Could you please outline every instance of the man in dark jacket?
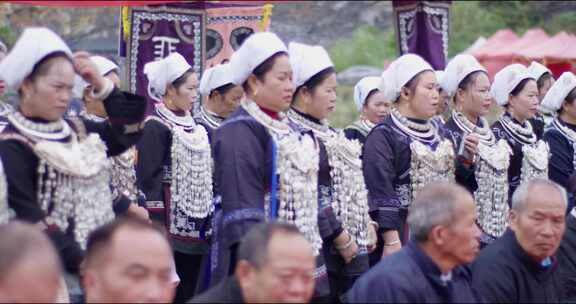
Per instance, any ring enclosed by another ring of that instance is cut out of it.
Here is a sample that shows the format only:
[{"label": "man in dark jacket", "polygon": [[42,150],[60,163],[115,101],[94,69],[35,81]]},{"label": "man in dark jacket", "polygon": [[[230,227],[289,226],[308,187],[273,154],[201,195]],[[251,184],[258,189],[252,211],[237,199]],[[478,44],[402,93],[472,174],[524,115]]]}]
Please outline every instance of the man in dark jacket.
[{"label": "man in dark jacket", "polygon": [[314,291],[314,270],[316,264],[311,245],[294,225],[279,222],[256,224],[242,239],[238,251],[238,262],[233,276],[224,279],[218,284],[204,293],[192,299],[190,303],[305,303],[309,301]]},{"label": "man in dark jacket", "polygon": [[567,217],[566,224],[566,230],[558,252],[559,269],[562,279],[565,292],[564,296],[566,301],[571,302],[576,302],[576,207],[574,207]]},{"label": "man in dark jacket", "polygon": [[472,266],[473,282],[474,287],[489,301],[495,303],[541,303],[558,302],[562,300],[563,288],[561,284],[559,273],[559,265],[555,255],[565,230],[565,214],[567,205],[565,192],[563,188],[551,181],[542,179],[535,179],[519,186],[512,197],[512,207],[510,213],[510,229],[499,239],[484,249]]},{"label": "man in dark jacket", "polygon": [[409,209],[408,222],[413,240],[398,252],[385,258],[356,282],[347,295],[347,301],[353,303],[385,302],[404,303],[442,302],[448,303],[482,302],[481,296],[472,289],[470,271],[461,265],[469,263],[476,257],[479,247],[480,230],[475,223],[475,205],[472,197],[463,187],[453,184],[439,183],[425,187],[416,198]]}]

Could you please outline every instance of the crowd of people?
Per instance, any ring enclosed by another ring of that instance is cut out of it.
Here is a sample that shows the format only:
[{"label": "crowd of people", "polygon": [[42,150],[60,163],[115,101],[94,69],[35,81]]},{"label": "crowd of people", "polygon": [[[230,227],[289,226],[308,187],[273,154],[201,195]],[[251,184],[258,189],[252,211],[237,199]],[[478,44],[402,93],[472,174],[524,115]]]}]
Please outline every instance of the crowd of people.
[{"label": "crowd of people", "polygon": [[[185,57],[176,52],[144,66],[149,96],[155,103],[152,113],[146,113],[147,98],[123,91],[119,67],[112,59],[71,50],[58,35],[46,28],[26,28],[10,51],[0,45],[0,81],[19,96],[15,107],[3,103],[0,119],[0,301],[17,302],[250,302],[311,302],[328,303],[411,302],[558,302],[576,300],[576,211],[573,207],[576,188],[576,76],[567,71],[556,80],[548,68],[534,61],[529,67],[514,63],[498,72],[491,83],[487,70],[470,55],[457,55],[440,72],[416,54],[405,54],[393,61],[380,77],[364,77],[354,87],[354,100],[360,118],[342,130],[332,127],[327,120],[337,105],[337,82],[335,66],[324,48],[291,41],[288,45],[270,31],[250,35],[226,62],[197,75]],[[503,108],[503,114],[491,125],[486,118],[493,103]]]}]

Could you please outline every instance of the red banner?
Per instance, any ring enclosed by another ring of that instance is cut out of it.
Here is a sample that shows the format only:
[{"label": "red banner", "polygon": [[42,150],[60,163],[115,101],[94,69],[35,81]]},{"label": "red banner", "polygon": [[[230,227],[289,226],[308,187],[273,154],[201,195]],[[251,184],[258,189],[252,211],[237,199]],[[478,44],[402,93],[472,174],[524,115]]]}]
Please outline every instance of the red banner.
[{"label": "red banner", "polygon": [[40,6],[59,7],[99,7],[104,6],[108,7],[115,6],[117,7],[122,6],[137,6],[156,5],[168,3],[198,2],[206,2],[224,4],[242,4],[255,5],[273,2],[276,1],[190,1],[178,0],[164,1],[160,0],[124,1],[44,1],[22,0],[8,0],[7,2],[15,4]]}]

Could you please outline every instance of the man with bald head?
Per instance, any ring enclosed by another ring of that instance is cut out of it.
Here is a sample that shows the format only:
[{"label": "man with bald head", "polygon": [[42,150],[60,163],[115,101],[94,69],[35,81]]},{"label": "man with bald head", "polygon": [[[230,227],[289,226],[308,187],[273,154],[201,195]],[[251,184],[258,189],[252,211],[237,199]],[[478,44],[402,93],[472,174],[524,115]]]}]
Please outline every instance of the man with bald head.
[{"label": "man with bald head", "polygon": [[558,270],[558,263],[555,255],[563,236],[565,229],[565,217],[567,205],[565,189],[550,180],[542,179],[535,179],[518,186],[512,197],[512,204],[509,216],[510,227],[502,237],[484,249],[472,266],[474,287],[489,301],[495,303],[524,303],[528,302],[541,303],[558,302],[562,300],[563,291]]},{"label": "man with bald head", "polygon": [[45,234],[38,228],[30,224],[15,221],[4,225],[0,226],[0,302],[13,303],[50,303],[56,301],[61,281],[61,265],[57,254],[52,244]]},{"label": "man with bald head", "polygon": [[269,222],[254,225],[242,239],[238,251],[238,262],[233,276],[226,278],[212,288],[191,300],[190,303],[306,303],[310,301],[314,291],[314,271],[316,264],[311,244],[293,224],[279,222]]},{"label": "man with bald head", "polygon": [[146,303],[157,302],[164,303],[171,302],[174,296],[175,288],[172,283],[173,261],[172,251],[162,228],[145,220],[136,218],[121,218],[105,225],[92,232],[88,240],[85,260],[81,271],[82,281],[87,303]]},{"label": "man with bald head", "polygon": [[353,303],[413,303],[436,302],[452,303],[481,302],[483,298],[471,287],[471,276],[469,271],[464,265],[472,262],[478,253],[481,232],[475,223],[476,215],[474,200],[469,192],[459,185],[448,183],[437,183],[426,186],[416,197],[409,209],[408,222],[411,238],[407,245],[398,252],[385,258],[361,277],[347,294],[347,301]]}]

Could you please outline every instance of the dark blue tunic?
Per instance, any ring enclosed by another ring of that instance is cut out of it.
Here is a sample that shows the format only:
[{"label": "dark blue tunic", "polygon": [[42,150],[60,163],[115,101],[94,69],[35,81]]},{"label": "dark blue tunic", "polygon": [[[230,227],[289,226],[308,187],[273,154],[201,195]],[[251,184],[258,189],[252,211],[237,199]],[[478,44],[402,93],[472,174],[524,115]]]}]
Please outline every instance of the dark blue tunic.
[{"label": "dark blue tunic", "polygon": [[[576,190],[576,177],[574,163],[574,143],[565,136],[557,129],[553,125],[548,126],[542,139],[547,142],[550,148],[549,169],[549,178],[565,188],[567,192],[570,206],[574,206],[574,193]],[[559,123],[573,130],[576,130],[576,125],[567,124],[558,118]],[[571,210],[570,207],[566,210]]]},{"label": "dark blue tunic", "polygon": [[[500,121],[496,121],[491,127],[494,134],[497,140],[504,139],[507,141],[511,148],[513,153],[510,157],[510,163],[508,171],[509,193],[509,204],[510,206],[511,198],[515,190],[519,185],[521,181],[521,175],[522,163],[524,155],[522,150],[523,144],[516,140],[505,131]],[[510,116],[509,112],[502,115]],[[512,118],[514,122],[519,123],[513,118]]]},{"label": "dark blue tunic", "polygon": [[385,258],[359,279],[348,293],[346,299],[348,303],[459,303],[472,303],[483,302],[482,298],[472,287],[470,270],[466,267],[462,266],[454,268],[451,273],[451,279],[444,282],[441,278],[441,271],[431,258],[427,256],[417,243],[411,241],[398,252]]},{"label": "dark blue tunic", "polygon": [[[215,284],[233,271],[236,261],[236,252],[238,244],[242,238],[254,224],[264,221],[268,215],[264,213],[267,193],[270,194],[272,175],[273,149],[273,140],[267,128],[254,119],[247,111],[241,107],[215,131],[212,146],[215,164],[215,183],[221,197],[222,213],[214,216],[218,218],[215,228],[218,238],[213,246],[218,252],[211,257],[217,257],[217,261],[212,261],[212,268],[213,272],[211,284]],[[316,278],[316,291],[315,296],[326,296],[328,292],[328,284],[325,271]],[[319,211],[319,221],[320,235],[324,237],[333,233],[330,222],[323,213]],[[317,267],[325,267],[320,255]]]},{"label": "dark blue tunic", "polygon": [[[392,120],[391,116],[387,116],[382,123],[371,130],[363,147],[363,172],[368,192],[369,209],[371,217],[379,224],[380,232],[391,230],[402,231],[406,218],[408,205],[410,198],[410,182],[411,150],[410,145],[413,139],[397,127]],[[425,144],[435,150],[440,142],[440,140]],[[439,136],[443,138],[442,129]]]}]

